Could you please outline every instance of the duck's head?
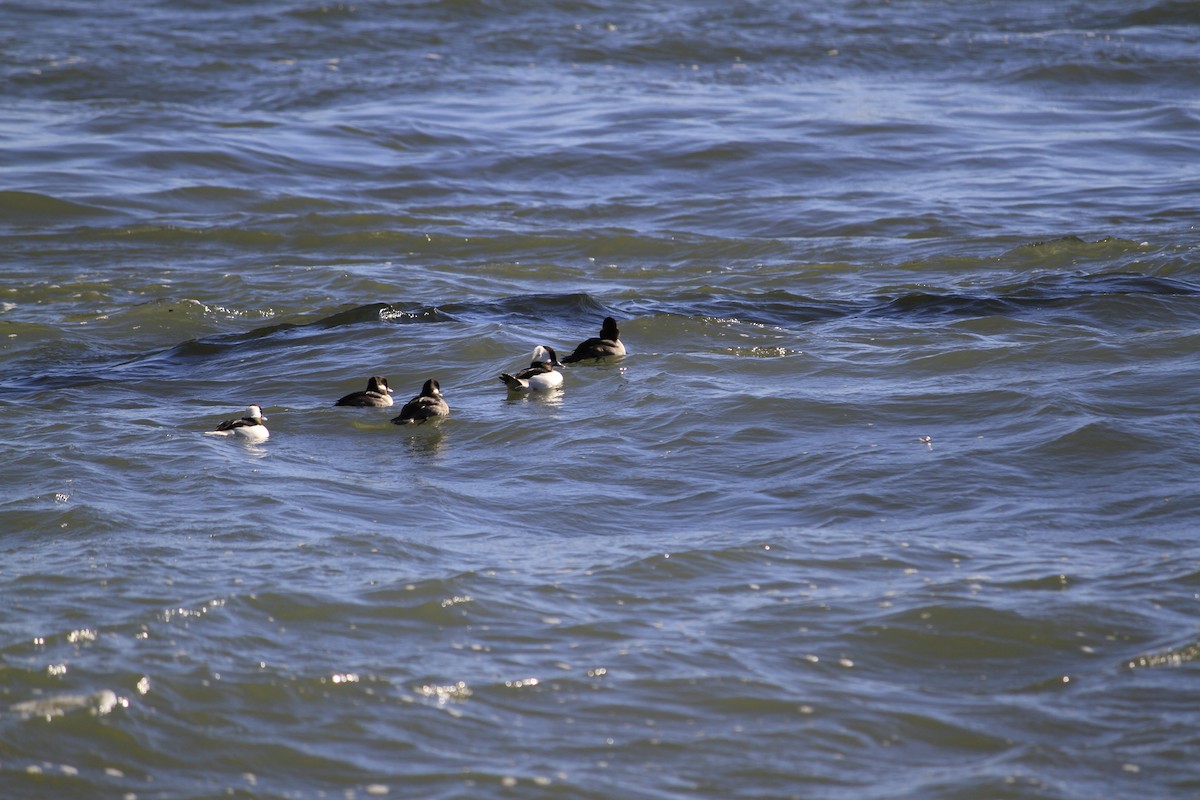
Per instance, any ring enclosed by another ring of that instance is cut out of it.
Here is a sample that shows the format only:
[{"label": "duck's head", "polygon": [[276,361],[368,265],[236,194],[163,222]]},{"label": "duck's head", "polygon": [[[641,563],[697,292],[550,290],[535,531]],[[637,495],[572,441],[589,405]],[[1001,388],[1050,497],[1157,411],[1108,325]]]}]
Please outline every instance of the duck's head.
[{"label": "duck's head", "polygon": [[382,376],[374,376],[369,379],[368,391],[371,391],[383,394],[393,394],[393,391],[390,387],[386,378]]},{"label": "duck's head", "polygon": [[555,352],[553,348],[547,345],[540,345],[535,348],[532,358],[532,363],[536,364],[540,363],[544,363],[548,364],[552,367],[561,367],[562,365],[558,360]]}]

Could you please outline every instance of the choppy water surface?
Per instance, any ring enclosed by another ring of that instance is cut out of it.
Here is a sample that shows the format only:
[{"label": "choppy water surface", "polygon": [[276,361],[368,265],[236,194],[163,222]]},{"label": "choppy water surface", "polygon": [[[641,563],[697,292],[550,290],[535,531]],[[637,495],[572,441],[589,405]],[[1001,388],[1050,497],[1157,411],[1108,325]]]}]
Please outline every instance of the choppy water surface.
[{"label": "choppy water surface", "polygon": [[[1192,797],[1199,793],[1198,477],[1200,110],[1200,15],[1190,2],[488,3],[103,3],[7,3],[0,18],[0,451],[0,794],[6,798],[409,797],[1013,798]],[[616,362],[571,365],[561,393],[512,399],[495,376],[525,365],[537,343],[566,351],[616,316],[630,354]],[[442,425],[391,426],[396,411],[332,407],[374,374],[387,375],[402,401],[437,376],[453,411]],[[251,402],[263,405],[273,436],[260,446],[201,435]]]}]

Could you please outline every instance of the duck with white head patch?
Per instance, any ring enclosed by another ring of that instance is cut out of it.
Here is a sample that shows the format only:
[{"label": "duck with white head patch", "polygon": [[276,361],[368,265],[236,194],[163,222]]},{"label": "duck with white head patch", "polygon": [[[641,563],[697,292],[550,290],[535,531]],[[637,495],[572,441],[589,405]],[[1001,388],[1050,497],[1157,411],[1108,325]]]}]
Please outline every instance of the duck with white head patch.
[{"label": "duck with white head patch", "polygon": [[610,316],[605,318],[598,337],[592,337],[579,344],[572,353],[563,359],[563,363],[572,363],[586,360],[625,356],[626,348],[619,338],[619,330],[615,319]]},{"label": "duck with white head patch", "polygon": [[559,387],[563,381],[563,375],[554,368],[563,366],[558,361],[554,349],[545,345],[538,345],[533,352],[530,367],[515,374],[502,373],[499,378],[511,391],[518,392],[553,389]]},{"label": "duck with white head patch", "polygon": [[227,420],[221,423],[213,430],[205,432],[209,435],[238,438],[248,442],[259,442],[266,441],[269,437],[269,432],[265,424],[267,418],[262,414],[261,407],[255,403],[247,407],[247,416],[241,418]]},{"label": "duck with white head patch", "polygon": [[439,382],[435,379],[425,380],[419,395],[411,399],[403,406],[399,415],[391,420],[395,424],[406,424],[423,422],[430,419],[436,419],[448,417],[450,409],[441,392]]},{"label": "duck with white head patch", "polygon": [[370,378],[366,389],[349,394],[336,401],[335,406],[372,407],[380,408],[393,406],[392,392],[386,378],[381,376],[374,376]]}]

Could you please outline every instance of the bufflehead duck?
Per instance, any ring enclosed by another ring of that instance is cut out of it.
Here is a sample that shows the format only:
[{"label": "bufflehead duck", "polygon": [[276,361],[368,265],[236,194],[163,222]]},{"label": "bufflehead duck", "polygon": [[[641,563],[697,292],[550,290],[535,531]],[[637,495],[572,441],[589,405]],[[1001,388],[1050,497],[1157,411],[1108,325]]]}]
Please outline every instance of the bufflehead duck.
[{"label": "bufflehead duck", "polygon": [[403,406],[399,415],[391,420],[394,424],[404,424],[422,422],[428,419],[443,418],[449,415],[449,407],[442,395],[439,382],[435,379],[428,379],[423,385],[419,395],[411,399]]},{"label": "bufflehead duck", "polygon": [[255,403],[247,407],[247,416],[237,419],[226,420],[218,425],[216,429],[205,433],[209,435],[239,438],[249,442],[261,442],[269,439],[269,431],[265,425],[266,417],[262,415],[261,407]]},{"label": "bufflehead duck", "polygon": [[572,353],[563,359],[563,363],[571,363],[589,359],[597,359],[609,357],[623,356],[627,353],[625,347],[619,338],[619,330],[615,319],[610,316],[604,319],[599,336],[590,338],[579,344]]},{"label": "bufflehead duck", "polygon": [[563,366],[558,362],[554,349],[548,346],[540,345],[534,349],[530,367],[512,375],[503,372],[498,378],[512,391],[526,391],[551,389],[560,386],[564,380],[562,374],[553,368]]},{"label": "bufflehead duck", "polygon": [[375,376],[370,378],[366,389],[346,395],[335,402],[335,406],[375,407],[380,408],[393,406],[392,392],[386,378],[381,376]]}]

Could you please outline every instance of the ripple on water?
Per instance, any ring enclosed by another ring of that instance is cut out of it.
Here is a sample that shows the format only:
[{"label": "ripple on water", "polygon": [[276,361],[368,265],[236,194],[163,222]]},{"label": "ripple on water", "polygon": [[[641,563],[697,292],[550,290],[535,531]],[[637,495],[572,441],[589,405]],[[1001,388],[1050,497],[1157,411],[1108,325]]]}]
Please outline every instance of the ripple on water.
[{"label": "ripple on water", "polygon": [[[18,796],[825,797],[1096,797],[1194,794],[1195,524],[1194,392],[1200,285],[1195,274],[1196,38],[1186,3],[1097,3],[1083,17],[1054,4],[685,4],[664,8],[505,3],[305,6],[280,15],[258,6],[121,8],[101,0],[85,10],[28,4],[13,8],[0,131],[8,156],[0,208],[6,283],[0,290],[0,597],[0,794]],[[544,342],[566,350],[616,316],[630,351],[621,361],[570,366],[561,393],[509,399],[496,378]],[[444,424],[398,428],[387,413],[331,406],[377,373],[406,397],[437,376],[454,411]],[[251,448],[202,434],[254,401],[270,416],[271,441]]]}]

